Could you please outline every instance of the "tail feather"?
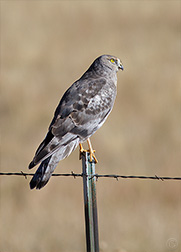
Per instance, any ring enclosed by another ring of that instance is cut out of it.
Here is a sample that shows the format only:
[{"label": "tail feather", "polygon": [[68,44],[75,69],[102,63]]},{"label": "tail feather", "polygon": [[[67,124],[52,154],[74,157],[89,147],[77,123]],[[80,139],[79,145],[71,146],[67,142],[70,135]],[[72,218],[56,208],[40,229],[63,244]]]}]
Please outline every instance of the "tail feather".
[{"label": "tail feather", "polygon": [[40,189],[45,186],[48,182],[57,165],[58,165],[58,162],[68,156],[77,146],[79,142],[77,138],[75,141],[73,141],[67,145],[66,146],[62,146],[59,150],[47,158],[43,161],[41,163],[33,177],[30,182],[30,189],[37,188],[35,189]]},{"label": "tail feather", "polygon": [[54,155],[53,155],[49,157],[42,162],[34,175],[31,181],[30,182],[30,188],[32,189],[36,187],[36,189],[40,189],[45,186],[48,182],[52,174],[58,163],[59,162],[54,162],[55,160],[53,159],[55,159]]}]

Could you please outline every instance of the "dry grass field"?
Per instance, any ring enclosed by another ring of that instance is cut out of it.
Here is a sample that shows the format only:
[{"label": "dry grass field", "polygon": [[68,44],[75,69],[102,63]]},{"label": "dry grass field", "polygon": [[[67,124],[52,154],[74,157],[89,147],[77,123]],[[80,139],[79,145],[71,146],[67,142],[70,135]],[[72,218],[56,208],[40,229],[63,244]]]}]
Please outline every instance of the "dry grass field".
[{"label": "dry grass field", "polygon": [[[43,140],[55,109],[63,93],[88,67],[95,58],[102,54],[112,54],[121,58],[125,71],[118,73],[118,94],[114,108],[105,125],[91,138],[99,162],[96,167],[98,174],[110,174],[160,176],[181,176],[181,2],[176,0],[170,1],[34,1],[15,1],[1,1],[1,27],[0,31],[1,67],[1,172],[29,172],[27,168],[39,143]],[[85,252],[84,216],[82,178],[52,178],[46,187],[39,191],[29,189],[29,176],[26,180],[22,177],[0,176],[0,252]],[[101,179],[97,181],[97,188],[100,246],[102,252],[153,252],[181,251],[181,181],[153,181],[149,180]],[[59,164],[56,171],[60,173],[81,172],[81,163],[78,159],[78,149]]]}]

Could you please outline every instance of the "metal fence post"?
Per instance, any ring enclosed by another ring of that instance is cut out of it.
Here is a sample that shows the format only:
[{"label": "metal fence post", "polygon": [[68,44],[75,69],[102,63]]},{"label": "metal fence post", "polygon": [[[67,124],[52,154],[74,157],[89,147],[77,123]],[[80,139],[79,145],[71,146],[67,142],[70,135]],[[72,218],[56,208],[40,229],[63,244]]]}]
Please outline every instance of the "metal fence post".
[{"label": "metal fence post", "polygon": [[82,152],[82,160],[83,180],[84,198],[85,216],[85,220],[86,238],[87,252],[99,252],[99,245],[98,226],[97,208],[96,195],[96,177],[94,177],[95,173],[95,165],[94,161],[90,163],[90,157],[88,152],[84,152],[83,154]]}]

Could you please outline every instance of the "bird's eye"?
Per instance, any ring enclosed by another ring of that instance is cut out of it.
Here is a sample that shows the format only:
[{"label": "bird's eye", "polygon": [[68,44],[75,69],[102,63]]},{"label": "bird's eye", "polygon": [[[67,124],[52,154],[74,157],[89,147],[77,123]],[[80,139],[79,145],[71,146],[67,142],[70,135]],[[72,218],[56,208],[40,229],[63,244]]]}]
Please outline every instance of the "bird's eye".
[{"label": "bird's eye", "polygon": [[113,63],[115,63],[115,60],[112,58],[109,60]]}]

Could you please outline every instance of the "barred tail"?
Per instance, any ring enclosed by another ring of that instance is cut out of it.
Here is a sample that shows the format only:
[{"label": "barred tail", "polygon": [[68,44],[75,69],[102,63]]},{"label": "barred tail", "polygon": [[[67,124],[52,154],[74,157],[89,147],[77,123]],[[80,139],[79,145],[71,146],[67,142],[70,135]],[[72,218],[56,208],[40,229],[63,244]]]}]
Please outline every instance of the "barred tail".
[{"label": "barred tail", "polygon": [[33,177],[31,181],[30,182],[30,188],[32,189],[36,187],[36,189],[40,189],[45,186],[48,182],[51,176],[59,161],[58,159],[57,161],[55,154],[54,154],[43,161],[40,165]]},{"label": "barred tail", "polygon": [[31,181],[30,182],[30,188],[32,189],[36,187],[36,189],[40,189],[46,185],[47,184],[59,161],[65,158],[70,155],[72,151],[76,148],[79,142],[78,137],[77,139],[71,142],[67,145],[65,146],[61,146],[61,148],[56,152],[47,158],[43,161],[41,163],[33,177]]}]

